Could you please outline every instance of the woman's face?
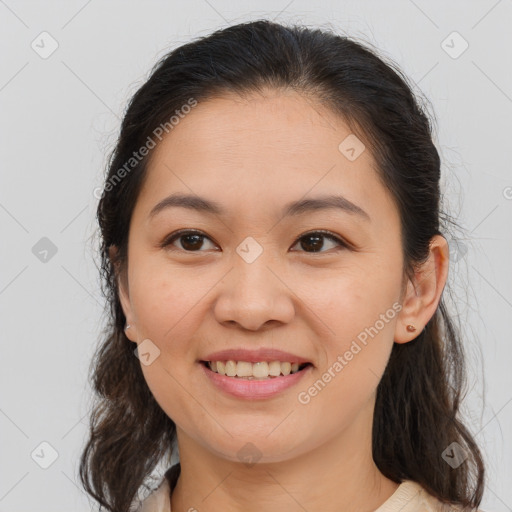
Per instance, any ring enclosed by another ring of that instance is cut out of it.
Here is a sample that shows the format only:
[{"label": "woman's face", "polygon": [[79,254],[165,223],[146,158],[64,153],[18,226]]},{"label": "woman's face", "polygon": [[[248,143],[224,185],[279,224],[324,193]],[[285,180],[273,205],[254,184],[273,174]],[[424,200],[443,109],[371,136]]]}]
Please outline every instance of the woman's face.
[{"label": "woman's face", "polygon": [[[129,233],[127,287],[120,296],[130,328],[126,334],[140,345],[141,366],[148,385],[161,407],[176,424],[179,432],[216,456],[235,461],[247,456],[260,462],[286,460],[317,448],[326,441],[343,437],[353,443],[370,430],[376,390],[392,349],[399,317],[403,265],[398,212],[390,196],[377,177],[374,159],[340,118],[296,94],[271,92],[265,97],[256,94],[246,100],[233,96],[207,101],[191,109],[153,151],[147,177],[133,213]],[[227,366],[241,371],[287,371],[288,365],[277,365],[271,361],[311,363],[305,369],[291,376],[258,380],[213,374],[201,361],[231,359],[250,362],[249,354],[209,356],[222,350],[245,350],[268,364]],[[177,193],[216,204],[220,211],[173,205],[153,210],[162,200]],[[327,208],[314,201],[332,196],[340,197]],[[184,233],[170,241],[170,235],[180,230],[199,232],[203,238]],[[254,352],[260,349],[285,351],[288,355]],[[326,230],[341,242],[317,233]],[[288,211],[290,203],[305,203]]]}]

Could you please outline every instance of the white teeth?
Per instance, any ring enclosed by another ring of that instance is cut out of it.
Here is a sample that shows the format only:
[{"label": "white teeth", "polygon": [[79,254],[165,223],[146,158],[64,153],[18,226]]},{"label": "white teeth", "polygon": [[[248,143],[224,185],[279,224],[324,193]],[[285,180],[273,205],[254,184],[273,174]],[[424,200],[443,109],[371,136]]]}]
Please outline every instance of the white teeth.
[{"label": "white teeth", "polygon": [[225,374],[228,376],[233,377],[236,375],[236,371],[237,365],[235,361],[229,360],[230,361],[226,361],[225,368]]},{"label": "white teeth", "polygon": [[252,375],[253,375],[252,364],[248,362],[239,361],[236,365],[236,376],[241,377],[248,377]]},{"label": "white teeth", "polygon": [[279,376],[281,372],[281,363],[278,361],[273,361],[269,363],[269,374],[272,376]]},{"label": "white teeth", "polygon": [[253,363],[244,361],[237,361],[229,360],[227,361],[218,361],[208,362],[208,365],[211,370],[222,375],[251,379],[266,379],[270,377],[277,377],[281,375],[285,376],[299,371],[299,363],[282,362],[278,361],[264,362],[266,361]]},{"label": "white teeth", "polygon": [[258,362],[251,365],[249,362],[249,364],[251,368],[250,371],[254,377],[261,378],[265,378],[269,376],[269,366],[267,362]]}]

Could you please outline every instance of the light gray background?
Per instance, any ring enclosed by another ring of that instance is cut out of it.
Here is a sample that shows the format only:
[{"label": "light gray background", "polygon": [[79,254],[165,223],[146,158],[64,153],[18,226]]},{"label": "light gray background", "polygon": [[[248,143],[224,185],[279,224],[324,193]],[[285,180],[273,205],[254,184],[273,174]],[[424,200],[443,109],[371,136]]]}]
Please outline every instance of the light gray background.
[{"label": "light gray background", "polygon": [[[2,231],[0,289],[2,352],[0,415],[0,511],[87,511],[92,507],[78,485],[77,462],[86,434],[90,400],[87,369],[101,329],[103,304],[94,260],[96,187],[100,186],[108,152],[112,149],[126,102],[146,77],[157,58],[178,45],[232,23],[263,17],[331,28],[374,44],[383,56],[394,59],[431,102],[437,120],[436,141],[443,160],[443,181],[451,212],[466,229],[467,238],[450,247],[455,250],[450,279],[466,330],[466,346],[470,371],[465,409],[470,427],[485,453],[489,479],[481,509],[492,512],[512,511],[512,388],[510,320],[512,313],[512,168],[512,75],[512,0],[450,1],[403,0],[389,1],[317,1],[239,1],[218,0],[172,1],[28,1],[0,0],[0,33],[2,58],[0,67],[1,145],[0,223]],[[52,55],[44,59],[39,54],[52,48],[50,38],[39,35],[46,30],[59,45]],[[58,248],[56,254],[39,252],[45,236]],[[48,442],[59,456],[46,470],[38,465],[51,462],[52,450],[41,442]]]}]

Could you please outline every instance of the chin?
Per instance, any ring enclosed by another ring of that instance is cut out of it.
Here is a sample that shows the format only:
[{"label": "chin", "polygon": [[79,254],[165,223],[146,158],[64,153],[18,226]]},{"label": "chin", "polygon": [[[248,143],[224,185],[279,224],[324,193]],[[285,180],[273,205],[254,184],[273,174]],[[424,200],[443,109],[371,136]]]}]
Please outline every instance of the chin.
[{"label": "chin", "polygon": [[241,463],[247,467],[252,467],[256,464],[284,462],[299,456],[307,450],[305,444],[300,445],[300,441],[294,436],[288,435],[279,437],[279,436],[267,433],[273,431],[270,429],[264,433],[251,435],[247,430],[243,435],[230,437],[229,435],[217,444],[213,444],[211,437],[206,444],[207,448],[216,456],[232,462],[236,462]]}]

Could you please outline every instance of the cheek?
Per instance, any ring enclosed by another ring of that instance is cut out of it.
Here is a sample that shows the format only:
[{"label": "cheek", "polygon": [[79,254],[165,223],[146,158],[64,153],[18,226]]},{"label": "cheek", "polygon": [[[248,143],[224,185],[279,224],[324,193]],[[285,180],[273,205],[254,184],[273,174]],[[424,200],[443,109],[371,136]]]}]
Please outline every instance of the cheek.
[{"label": "cheek", "polygon": [[343,341],[354,338],[366,328],[373,326],[380,318],[388,312],[387,320],[384,327],[379,323],[379,330],[386,331],[392,329],[391,320],[397,315],[393,307],[399,296],[399,272],[382,269],[373,264],[366,267],[360,266],[354,268],[338,270],[328,275],[312,275],[298,279],[294,287],[294,291],[307,308],[303,311],[309,315],[312,311],[318,321],[325,326],[326,339],[332,338],[337,339],[338,346]]},{"label": "cheek", "polygon": [[150,339],[160,350],[158,357],[149,365],[140,364],[147,384],[157,402],[170,418],[180,424],[187,421],[188,417],[195,417],[189,394],[184,392],[183,385],[189,379],[190,367],[197,355],[191,350],[190,340],[196,330],[197,316],[201,306],[200,298],[204,296],[205,292],[192,286],[190,277],[176,278],[177,272],[172,276],[153,268],[144,269],[140,267],[130,284],[130,291],[137,324],[137,331],[140,340]]},{"label": "cheek", "polygon": [[140,279],[135,281],[134,285],[131,289],[131,294],[133,307],[137,321],[138,330],[143,331],[146,337],[161,339],[164,335],[179,319],[185,315],[187,308],[187,298],[182,294],[177,286],[169,280],[165,280],[158,277],[147,274]]},{"label": "cheek", "polygon": [[134,266],[137,270],[130,278],[130,295],[138,326],[146,337],[163,341],[169,336],[175,336],[175,330],[181,330],[188,317],[193,317],[196,309],[201,307],[201,300],[214,283],[211,276],[198,277],[189,269],[175,270],[167,262],[152,264],[138,265],[134,261]]},{"label": "cheek", "polygon": [[[333,431],[351,424],[364,406],[372,400],[386,367],[393,345],[393,336],[395,319],[398,312],[396,307],[382,296],[378,299],[374,296],[367,296],[363,293],[344,296],[339,300],[328,305],[331,310],[322,310],[322,319],[331,327],[335,334],[330,334],[323,339],[323,356],[315,379],[311,383],[311,387],[302,389],[302,394],[299,398],[299,402],[309,408],[309,418],[322,418],[322,429]],[[326,418],[325,410],[330,411]]]},{"label": "cheek", "polygon": [[322,390],[322,396],[313,407],[321,411],[320,403],[333,404],[337,402],[344,403],[344,410],[355,410],[373,394],[385,370],[393,345],[396,319],[401,307],[397,300],[399,292],[399,284],[398,277],[389,272],[376,271],[377,267],[372,267],[376,272],[348,272],[341,278],[324,283],[323,293],[315,287],[309,296],[311,301],[310,306],[317,315],[325,329],[320,335],[323,339],[321,345],[319,356],[320,381],[318,385]]}]

